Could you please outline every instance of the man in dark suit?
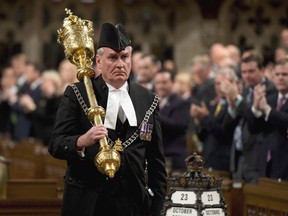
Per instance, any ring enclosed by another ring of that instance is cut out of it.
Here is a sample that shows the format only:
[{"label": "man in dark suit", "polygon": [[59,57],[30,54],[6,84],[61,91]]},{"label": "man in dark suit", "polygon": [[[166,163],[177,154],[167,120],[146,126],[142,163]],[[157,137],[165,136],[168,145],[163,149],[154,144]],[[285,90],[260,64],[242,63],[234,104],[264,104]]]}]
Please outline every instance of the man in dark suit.
[{"label": "man in dark suit", "polygon": [[56,115],[61,99],[62,91],[62,83],[61,78],[58,72],[53,70],[47,70],[43,72],[41,77],[42,81],[41,86],[41,98],[38,104],[35,103],[32,98],[28,95],[22,96],[21,101],[22,106],[26,111],[27,114],[31,115],[32,133],[33,137],[42,142],[46,146],[49,144],[51,133],[55,123]]},{"label": "man in dark suit", "polygon": [[196,130],[198,135],[200,139],[203,143],[203,156],[205,160],[204,167],[222,171],[229,171],[230,155],[231,147],[233,136],[233,127],[227,128],[223,128],[223,122],[225,118],[228,114],[228,104],[224,94],[220,88],[222,82],[226,81],[229,82],[236,82],[237,78],[236,74],[234,70],[230,68],[220,68],[215,77],[215,86],[216,98],[210,103],[210,107],[207,108],[204,102],[199,106],[194,104],[191,108],[191,113],[194,118],[196,126]]},{"label": "man in dark suit", "polygon": [[271,95],[266,95],[266,89],[264,85],[259,85],[254,88],[254,96],[253,105],[249,117],[249,128],[252,133],[263,133],[264,139],[260,151],[260,176],[268,177],[276,179],[288,180],[288,140],[287,136],[288,116],[288,60],[285,58],[276,63],[274,70],[274,82],[278,92]]},{"label": "man in dark suit", "polygon": [[[109,23],[102,24],[96,59],[97,66],[103,73],[91,81],[98,102],[106,111],[104,125],[92,125],[85,113],[87,110],[87,106],[80,105],[78,101],[84,99],[84,105],[89,103],[83,82],[67,87],[58,111],[56,124],[50,142],[49,151],[54,157],[67,160],[68,167],[65,177],[65,186],[63,200],[62,215],[101,216],[133,216],[160,215],[165,196],[166,186],[166,178],[165,163],[163,154],[162,135],[158,112],[158,97],[146,89],[128,80],[131,68],[131,56],[132,50],[131,43],[123,26],[119,24],[115,26]],[[121,166],[112,179],[99,172],[94,163],[94,157],[99,151],[99,140],[103,138],[107,136],[108,141],[112,146],[118,137],[122,142],[123,152],[121,152]],[[81,94],[76,96],[75,91]]]},{"label": "man in dark suit", "polygon": [[233,179],[251,183],[256,183],[259,176],[259,149],[262,144],[263,138],[261,134],[253,134],[249,131],[247,122],[249,110],[251,109],[253,98],[253,88],[259,84],[265,85],[267,90],[267,94],[271,94],[276,91],[274,86],[264,75],[263,61],[261,57],[256,55],[251,55],[241,60],[241,74],[244,84],[243,93],[235,84],[224,82],[222,88],[225,93],[229,105],[228,109],[229,113],[226,117],[223,123],[224,127],[228,129],[235,128],[231,153],[231,161],[230,168]]},{"label": "man in dark suit", "polygon": [[161,63],[157,57],[155,55],[151,54],[143,54],[140,59],[139,57],[138,63],[138,66],[137,79],[134,81],[149,90],[153,92],[155,92],[154,79],[155,74],[159,71],[161,67]]},{"label": "man in dark suit", "polygon": [[16,95],[17,89],[15,86],[17,79],[16,75],[14,71],[11,67],[5,67],[1,72],[0,77],[1,75],[0,82],[0,114],[1,112],[0,119],[0,134],[7,134],[11,135],[13,130],[12,125],[13,127],[11,120],[11,113],[12,111],[10,106],[8,102],[8,97],[13,94]]},{"label": "man in dark suit", "polygon": [[24,84],[19,89],[16,96],[14,98],[13,96],[9,98],[9,102],[16,117],[16,122],[14,128],[13,138],[16,140],[26,139],[33,136],[32,131],[32,117],[27,111],[23,105],[23,101],[27,96],[31,98],[35,104],[39,102],[41,98],[41,90],[40,86],[42,81],[41,80],[41,74],[43,71],[43,67],[37,63],[27,62],[25,69],[25,76],[26,80]]},{"label": "man in dark suit", "polygon": [[159,111],[160,116],[162,132],[163,136],[164,152],[166,159],[171,161],[171,167],[166,167],[173,172],[177,171],[186,171],[185,159],[188,155],[188,150],[186,142],[186,134],[188,125],[189,117],[189,104],[187,103],[174,93],[173,92],[173,76],[172,72],[164,69],[159,71],[155,76],[154,80],[155,84],[155,89],[160,98],[160,113]]},{"label": "man in dark suit", "polygon": [[191,65],[191,71],[192,75],[196,78],[195,81],[196,84],[193,89],[193,96],[195,100],[200,102],[204,101],[205,102],[207,106],[209,106],[209,102],[214,99],[216,95],[214,85],[214,80],[215,74],[212,70],[211,67],[211,63],[209,60],[208,56],[204,55],[200,55],[193,58]]}]

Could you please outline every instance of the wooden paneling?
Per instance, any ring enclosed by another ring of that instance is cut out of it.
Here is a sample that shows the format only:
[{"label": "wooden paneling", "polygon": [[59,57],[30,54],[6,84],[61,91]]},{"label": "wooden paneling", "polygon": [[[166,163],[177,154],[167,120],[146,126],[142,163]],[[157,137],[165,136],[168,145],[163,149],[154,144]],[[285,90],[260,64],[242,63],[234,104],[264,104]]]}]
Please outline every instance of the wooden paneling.
[{"label": "wooden paneling", "polygon": [[[53,158],[49,153],[46,146],[45,146],[40,142],[36,140],[32,139],[23,140],[23,141],[15,143],[11,145],[6,144],[12,142],[7,139],[6,138],[5,142],[0,140],[0,151],[5,154],[5,159],[7,162],[9,173],[9,179],[56,179],[58,186],[63,186],[63,177],[65,173],[67,165],[66,166],[66,161]],[[0,175],[1,178],[1,172]]]},{"label": "wooden paneling", "polygon": [[61,211],[61,206],[62,200],[56,197],[58,196],[56,187],[57,183],[57,180],[35,179],[19,179],[15,180],[8,180],[5,185],[5,193],[7,197],[0,199],[0,215],[11,216],[22,216],[26,215],[33,216],[59,216]]},{"label": "wooden paneling", "polygon": [[56,179],[57,181],[58,186],[63,186],[64,182],[63,177],[65,174],[65,170],[66,172],[67,165],[65,160],[59,160],[54,158],[47,152],[43,154],[44,166],[45,178],[48,179]]},{"label": "wooden paneling", "polygon": [[282,216],[288,216],[288,182],[283,182],[285,181],[280,182],[276,180],[268,179],[259,179],[259,184],[246,184],[244,187],[244,215],[249,216],[267,215],[268,216],[273,215]]},{"label": "wooden paneling", "polygon": [[61,212],[61,205],[62,201],[58,199],[44,200],[19,200],[11,199],[0,199],[0,215],[7,216],[38,216],[59,216]]},{"label": "wooden paneling", "polygon": [[5,194],[7,199],[16,199],[39,200],[43,200],[56,199],[57,197],[57,182],[56,180],[44,179],[15,179],[11,180],[7,180],[6,182],[5,189]]},{"label": "wooden paneling", "polygon": [[44,177],[43,162],[43,155],[41,154],[42,144],[33,140],[23,140],[15,145],[15,147],[10,150],[10,158],[9,171],[9,178],[14,179],[31,179],[42,178]]}]

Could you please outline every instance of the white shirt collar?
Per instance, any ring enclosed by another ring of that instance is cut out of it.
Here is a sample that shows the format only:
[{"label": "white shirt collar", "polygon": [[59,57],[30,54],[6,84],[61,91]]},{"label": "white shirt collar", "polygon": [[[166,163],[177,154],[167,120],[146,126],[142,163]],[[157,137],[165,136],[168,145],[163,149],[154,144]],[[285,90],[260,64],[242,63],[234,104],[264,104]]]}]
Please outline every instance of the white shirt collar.
[{"label": "white shirt collar", "polygon": [[110,85],[111,84],[106,83],[109,90],[107,104],[106,113],[104,123],[104,125],[108,128],[115,130],[119,109],[121,107],[124,113],[124,118],[125,116],[128,120],[130,126],[137,126],[137,122],[136,113],[131,99],[128,93],[128,87],[129,87],[127,82],[125,82],[125,83],[121,88],[117,89]]},{"label": "white shirt collar", "polygon": [[160,98],[159,107],[161,110],[168,102],[169,97],[167,96],[163,98]]},{"label": "white shirt collar", "polygon": [[[125,91],[126,89],[127,93],[129,88],[127,81],[121,86],[123,87],[121,87],[117,90],[121,90]],[[107,88],[108,86],[109,91],[116,90],[116,88],[111,85],[110,84],[106,82]]]},{"label": "white shirt collar", "polygon": [[278,100],[283,97],[285,97],[285,99],[288,99],[288,94],[287,92],[284,96],[282,93],[278,92]]},{"label": "white shirt collar", "polygon": [[40,84],[41,86],[42,80],[41,78],[36,79],[38,80],[33,81],[30,85],[31,90],[35,90]]}]

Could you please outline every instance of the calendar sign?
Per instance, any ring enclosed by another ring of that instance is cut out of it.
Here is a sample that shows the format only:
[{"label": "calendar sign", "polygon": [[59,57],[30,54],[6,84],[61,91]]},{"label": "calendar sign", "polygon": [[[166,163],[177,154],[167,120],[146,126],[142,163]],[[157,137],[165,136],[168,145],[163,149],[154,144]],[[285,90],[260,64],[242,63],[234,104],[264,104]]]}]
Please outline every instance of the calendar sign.
[{"label": "calendar sign", "polygon": [[205,209],[202,211],[202,215],[205,216],[225,216],[225,214],[223,210],[224,209],[218,208],[208,208],[206,209]]},{"label": "calendar sign", "polygon": [[166,216],[196,216],[198,215],[196,210],[192,208],[178,207],[172,207],[168,209],[166,213]]},{"label": "calendar sign", "polygon": [[223,197],[222,198],[221,185],[224,178],[216,178],[203,172],[202,172],[204,160],[201,156],[194,152],[193,155],[186,157],[185,162],[187,167],[187,171],[182,175],[171,175],[168,179],[169,190],[167,191],[167,195],[161,212],[161,216],[228,216],[227,206]]},{"label": "calendar sign", "polygon": [[182,204],[195,204],[196,202],[196,196],[195,192],[191,191],[176,191],[172,194],[171,199],[173,203]]},{"label": "calendar sign", "polygon": [[211,205],[220,204],[220,196],[219,192],[215,191],[206,191],[202,193],[201,198],[203,205]]}]

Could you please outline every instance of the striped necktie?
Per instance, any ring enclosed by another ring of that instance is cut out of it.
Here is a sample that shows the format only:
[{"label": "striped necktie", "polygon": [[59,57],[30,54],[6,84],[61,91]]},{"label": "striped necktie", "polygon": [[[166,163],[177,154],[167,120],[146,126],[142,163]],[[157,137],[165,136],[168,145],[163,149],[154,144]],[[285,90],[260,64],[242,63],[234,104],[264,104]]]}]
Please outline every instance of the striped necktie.
[{"label": "striped necktie", "polygon": [[276,109],[278,111],[280,111],[284,104],[285,104],[286,100],[285,96],[284,96],[280,97],[280,99],[278,101]]}]

